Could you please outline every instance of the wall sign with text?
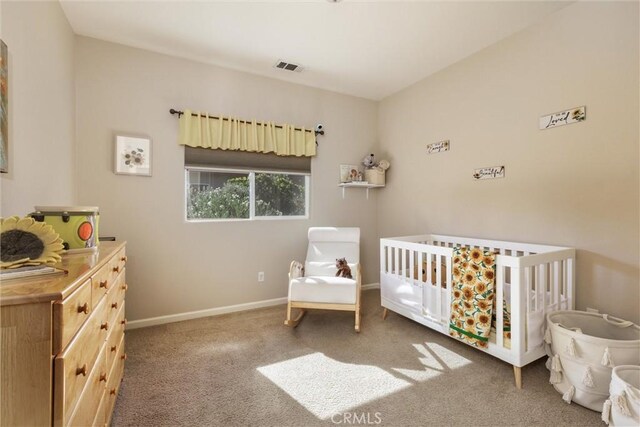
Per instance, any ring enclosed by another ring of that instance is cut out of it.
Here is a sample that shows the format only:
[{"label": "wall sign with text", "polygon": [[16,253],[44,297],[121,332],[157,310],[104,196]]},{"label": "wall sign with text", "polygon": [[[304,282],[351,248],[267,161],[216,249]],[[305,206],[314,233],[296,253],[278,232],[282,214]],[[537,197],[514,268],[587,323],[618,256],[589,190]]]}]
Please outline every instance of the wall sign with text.
[{"label": "wall sign with text", "polygon": [[477,169],[474,170],[473,178],[477,180],[491,179],[500,178],[505,178],[505,166],[496,166],[494,167],[489,167]]},{"label": "wall sign with text", "polygon": [[428,154],[437,153],[441,152],[448,151],[450,147],[450,141],[448,140],[444,140],[446,141],[441,141],[436,143],[428,144],[427,147],[427,152]]},{"label": "wall sign with text", "polygon": [[546,129],[584,121],[586,118],[586,105],[568,110],[540,117],[539,124],[539,129]]}]

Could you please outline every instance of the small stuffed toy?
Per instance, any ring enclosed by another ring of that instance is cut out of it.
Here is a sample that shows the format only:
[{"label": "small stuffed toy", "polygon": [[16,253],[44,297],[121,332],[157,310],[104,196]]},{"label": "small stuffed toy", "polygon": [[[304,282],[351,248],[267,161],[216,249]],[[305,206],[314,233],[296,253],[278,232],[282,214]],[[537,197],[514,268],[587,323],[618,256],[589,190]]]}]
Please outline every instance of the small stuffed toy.
[{"label": "small stuffed toy", "polygon": [[376,166],[375,158],[373,153],[372,153],[365,157],[364,158],[362,162],[364,166],[368,169],[372,168]]},{"label": "small stuffed toy", "polygon": [[347,263],[346,258],[342,258],[340,259],[336,259],[336,269],[337,267],[336,277],[343,277],[347,278],[352,279],[351,269],[350,268]]},{"label": "small stuffed toy", "polygon": [[301,263],[297,261],[293,261],[292,263],[291,270],[291,279],[301,277],[305,276],[304,275],[304,265]]}]

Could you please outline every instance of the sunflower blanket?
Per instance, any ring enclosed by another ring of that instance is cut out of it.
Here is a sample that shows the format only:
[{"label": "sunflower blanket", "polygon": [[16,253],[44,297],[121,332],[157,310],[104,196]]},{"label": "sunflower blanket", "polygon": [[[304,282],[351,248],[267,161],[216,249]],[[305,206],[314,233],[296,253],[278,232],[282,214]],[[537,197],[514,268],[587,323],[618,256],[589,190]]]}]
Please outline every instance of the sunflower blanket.
[{"label": "sunflower blanket", "polygon": [[495,253],[476,248],[454,247],[453,258],[453,277],[450,328],[450,335],[476,347],[487,348],[491,332],[495,294]]}]

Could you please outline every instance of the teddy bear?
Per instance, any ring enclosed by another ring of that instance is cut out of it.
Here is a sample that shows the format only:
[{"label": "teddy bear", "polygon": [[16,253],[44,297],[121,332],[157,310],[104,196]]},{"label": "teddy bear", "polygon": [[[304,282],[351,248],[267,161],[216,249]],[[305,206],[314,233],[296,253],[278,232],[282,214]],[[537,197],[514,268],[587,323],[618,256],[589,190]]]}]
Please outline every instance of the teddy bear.
[{"label": "teddy bear", "polygon": [[362,162],[365,167],[369,169],[374,167],[377,166],[376,161],[375,163],[375,158],[373,153],[369,154],[370,155],[365,156]]},{"label": "teddy bear", "polygon": [[336,277],[343,277],[347,278],[352,279],[351,269],[350,268],[347,263],[346,258],[342,258],[340,259],[336,259],[336,269],[337,267]]}]

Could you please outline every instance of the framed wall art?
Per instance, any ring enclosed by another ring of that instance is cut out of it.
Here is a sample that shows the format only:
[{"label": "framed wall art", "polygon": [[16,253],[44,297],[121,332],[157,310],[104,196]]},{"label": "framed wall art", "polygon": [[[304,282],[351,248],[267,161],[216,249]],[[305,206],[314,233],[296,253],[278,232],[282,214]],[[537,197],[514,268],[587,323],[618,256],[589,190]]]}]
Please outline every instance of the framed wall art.
[{"label": "framed wall art", "polygon": [[117,135],[115,139],[115,168],[114,173],[118,174],[144,176],[152,176],[152,143],[151,138],[120,135]]}]

